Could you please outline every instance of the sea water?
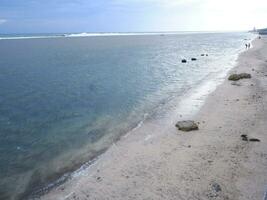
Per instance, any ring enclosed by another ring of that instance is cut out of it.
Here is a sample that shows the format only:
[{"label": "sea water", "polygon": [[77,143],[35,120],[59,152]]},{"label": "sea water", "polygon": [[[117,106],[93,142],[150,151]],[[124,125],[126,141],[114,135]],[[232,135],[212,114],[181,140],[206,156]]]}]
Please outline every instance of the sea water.
[{"label": "sea water", "polygon": [[[252,39],[252,35],[248,33],[185,33],[181,34],[121,34],[93,35],[35,35],[1,36],[0,45],[0,199],[23,199],[57,180],[65,180],[60,177],[69,173],[102,153],[122,136],[145,121],[147,117],[160,116],[161,110],[169,101],[179,97],[209,80],[212,76],[225,73],[233,67],[238,54],[244,49],[245,39]],[[188,63],[181,63],[181,59],[187,59]],[[198,61],[190,61],[194,57]]]}]

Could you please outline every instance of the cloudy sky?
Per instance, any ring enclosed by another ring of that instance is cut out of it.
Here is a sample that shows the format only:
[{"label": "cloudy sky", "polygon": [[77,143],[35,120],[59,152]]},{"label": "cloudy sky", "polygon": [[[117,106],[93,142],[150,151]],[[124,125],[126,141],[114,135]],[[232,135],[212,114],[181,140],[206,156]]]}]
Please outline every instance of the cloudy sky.
[{"label": "cloudy sky", "polygon": [[254,26],[259,27],[267,27],[267,0],[93,0],[0,0],[0,33],[44,33],[51,32],[56,33],[67,32],[121,32],[144,31],[213,31],[236,30],[245,30],[250,29]]}]

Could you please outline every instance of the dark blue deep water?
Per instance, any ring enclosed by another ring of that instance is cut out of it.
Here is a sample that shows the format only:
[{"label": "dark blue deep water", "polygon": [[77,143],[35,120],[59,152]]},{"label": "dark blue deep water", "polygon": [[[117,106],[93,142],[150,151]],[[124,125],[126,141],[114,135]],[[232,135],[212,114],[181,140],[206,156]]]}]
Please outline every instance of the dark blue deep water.
[{"label": "dark blue deep water", "polygon": [[[177,97],[206,79],[212,73],[219,73],[232,67],[237,55],[243,47],[245,38],[252,37],[247,33],[205,33],[200,34],[153,35],[94,37],[68,37],[29,39],[0,39],[0,199],[22,199],[33,192],[56,180],[64,173],[70,172],[101,153],[122,135],[133,128],[148,115],[152,115],[160,104],[165,104],[173,97]],[[181,58],[197,57],[198,61],[181,64]],[[208,53],[209,57],[201,57],[200,53]]]}]

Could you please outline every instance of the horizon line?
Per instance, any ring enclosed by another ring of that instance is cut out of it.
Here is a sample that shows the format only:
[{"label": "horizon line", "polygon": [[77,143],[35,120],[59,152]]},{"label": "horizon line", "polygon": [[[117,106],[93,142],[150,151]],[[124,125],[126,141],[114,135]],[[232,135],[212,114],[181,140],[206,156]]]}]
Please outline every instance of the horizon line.
[{"label": "horizon line", "polygon": [[178,31],[104,31],[106,32],[102,31],[96,32],[85,31],[65,32],[11,32],[1,33],[0,31],[0,35],[13,34],[79,34],[83,33],[92,34],[96,34],[113,33],[125,34],[128,33],[172,33],[189,32],[193,32],[191,33],[198,32],[208,33],[217,32],[243,32],[252,31],[250,30],[198,30],[200,31],[194,30],[189,30],[191,31],[183,30],[185,31],[182,30]]}]

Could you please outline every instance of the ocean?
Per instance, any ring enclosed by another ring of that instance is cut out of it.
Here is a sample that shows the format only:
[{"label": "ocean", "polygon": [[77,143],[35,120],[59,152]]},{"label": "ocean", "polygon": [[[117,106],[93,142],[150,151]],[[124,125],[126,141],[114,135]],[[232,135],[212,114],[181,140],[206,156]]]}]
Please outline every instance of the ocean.
[{"label": "ocean", "polygon": [[[159,118],[164,114],[168,113],[169,102],[179,102],[186,93],[196,90],[212,80],[215,85],[220,83],[215,77],[222,79],[235,64],[238,54],[245,49],[244,44],[253,38],[253,34],[245,33],[194,33],[126,34],[61,34],[37,35],[0,35],[0,199],[26,199],[40,194],[51,186],[65,182],[73,171],[92,160],[104,152],[123,135],[137,127],[141,127],[148,119]],[[187,59],[188,63],[181,63],[181,59]],[[190,60],[197,57],[196,61]]]}]

